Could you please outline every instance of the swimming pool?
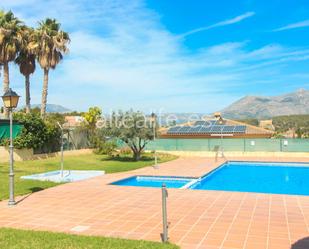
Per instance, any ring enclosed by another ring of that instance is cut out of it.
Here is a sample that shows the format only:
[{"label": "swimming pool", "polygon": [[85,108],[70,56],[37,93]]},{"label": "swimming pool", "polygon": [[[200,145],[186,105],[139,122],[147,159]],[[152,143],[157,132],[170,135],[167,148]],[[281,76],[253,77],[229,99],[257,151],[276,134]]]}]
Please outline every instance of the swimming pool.
[{"label": "swimming pool", "polygon": [[296,195],[309,195],[309,163],[281,163],[259,162],[242,162],[230,161],[220,166],[211,172],[199,178],[168,176],[135,176],[111,183],[113,185],[129,186],[152,187],[161,187],[163,183],[169,188],[178,188],[198,190],[211,190],[226,191],[247,192]]},{"label": "swimming pool", "polygon": [[161,176],[135,176],[128,178],[115,182],[111,183],[112,185],[129,186],[151,187],[155,187],[158,188],[162,187],[162,184],[165,184],[167,188],[182,188],[192,181],[194,178],[175,177]]},{"label": "swimming pool", "polygon": [[309,178],[309,164],[291,163],[268,163],[246,162],[227,162],[212,172],[206,175],[199,181],[190,187],[191,189],[210,190],[219,190],[228,191],[247,192],[282,194],[309,195],[309,186],[308,182]]}]

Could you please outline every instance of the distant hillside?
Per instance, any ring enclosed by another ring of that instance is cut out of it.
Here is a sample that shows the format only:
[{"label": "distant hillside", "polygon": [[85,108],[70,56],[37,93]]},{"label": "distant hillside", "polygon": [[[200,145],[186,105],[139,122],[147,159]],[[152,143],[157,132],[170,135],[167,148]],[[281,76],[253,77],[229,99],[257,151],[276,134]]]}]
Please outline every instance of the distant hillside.
[{"label": "distant hillside", "polygon": [[[57,113],[55,112],[62,113],[71,112],[73,111],[69,109],[60,105],[52,104],[47,104],[46,109],[47,112],[50,113]],[[30,106],[32,107],[30,108],[39,108],[42,106],[39,104],[35,104]]]},{"label": "distant hillside", "polygon": [[[272,117],[272,122],[275,129],[276,135],[280,136],[280,135],[289,137],[293,134],[293,137],[304,138],[309,138],[309,115],[284,115],[282,116],[277,116],[273,118]],[[236,121],[238,121],[257,126],[259,125],[259,120],[254,118],[250,118],[252,119],[241,119]]]},{"label": "distant hillside", "polygon": [[287,115],[283,116],[273,117],[273,124],[275,127],[277,133],[284,133],[289,131],[290,130],[294,131],[299,138],[304,137],[308,138],[309,136],[309,115]]},{"label": "distant hillside", "polygon": [[295,92],[283,95],[273,97],[255,96],[247,96],[240,99],[221,111],[222,115],[227,118],[234,119],[238,119],[259,118],[257,119],[286,115],[305,114],[309,114],[309,90],[301,89]]}]

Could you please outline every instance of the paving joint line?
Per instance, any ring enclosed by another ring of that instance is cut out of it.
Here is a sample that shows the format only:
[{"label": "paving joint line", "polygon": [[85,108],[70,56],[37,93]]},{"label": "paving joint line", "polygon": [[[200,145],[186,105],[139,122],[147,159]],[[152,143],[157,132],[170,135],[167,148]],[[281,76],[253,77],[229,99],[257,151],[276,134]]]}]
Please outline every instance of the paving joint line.
[{"label": "paving joint line", "polygon": [[245,193],[243,198],[242,199],[241,203],[240,203],[239,207],[234,215],[233,219],[230,225],[229,226],[224,238],[222,241],[221,246],[220,244],[220,249],[224,248],[223,247],[223,245],[227,238],[230,230],[235,221],[237,216],[239,213],[241,209],[241,207],[248,194],[246,193]]}]

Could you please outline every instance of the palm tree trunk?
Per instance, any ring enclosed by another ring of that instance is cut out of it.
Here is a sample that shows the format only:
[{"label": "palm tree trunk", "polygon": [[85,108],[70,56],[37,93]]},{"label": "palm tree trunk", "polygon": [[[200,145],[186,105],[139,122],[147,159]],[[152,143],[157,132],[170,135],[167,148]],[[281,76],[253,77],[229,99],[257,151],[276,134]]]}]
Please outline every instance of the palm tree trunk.
[{"label": "palm tree trunk", "polygon": [[[3,65],[3,90],[4,94],[8,89],[9,91],[9,67],[8,62],[5,62]],[[4,107],[4,115],[7,120],[9,117],[9,113],[8,109]]]},{"label": "palm tree trunk", "polygon": [[44,69],[44,77],[42,93],[41,111],[41,118],[43,118],[44,120],[46,113],[46,105],[47,101],[48,87],[48,77],[49,69],[45,68]]},{"label": "palm tree trunk", "polygon": [[26,109],[26,113],[30,113],[31,108],[30,105],[30,98],[31,100],[30,95],[30,75],[26,75],[25,78],[25,93]]}]

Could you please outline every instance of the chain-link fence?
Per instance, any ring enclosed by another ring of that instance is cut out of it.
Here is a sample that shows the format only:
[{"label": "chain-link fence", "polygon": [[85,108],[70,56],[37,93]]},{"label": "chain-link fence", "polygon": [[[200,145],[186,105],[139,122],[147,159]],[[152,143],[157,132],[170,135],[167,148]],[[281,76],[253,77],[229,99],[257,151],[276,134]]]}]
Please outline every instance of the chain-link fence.
[{"label": "chain-link fence", "polygon": [[74,130],[70,130],[65,132],[64,135],[64,150],[72,150],[89,148],[89,142],[87,132],[88,131],[76,129]]},{"label": "chain-link fence", "polygon": [[[87,131],[83,130],[75,129],[73,130],[65,130],[63,135],[64,137],[63,142],[64,140],[64,150],[73,150],[89,148],[89,142],[88,138]],[[54,145],[47,144],[43,146],[40,148],[34,149],[34,154],[51,153],[60,151],[60,145],[61,147],[60,141],[60,137],[59,139],[59,143],[58,143]]]}]

